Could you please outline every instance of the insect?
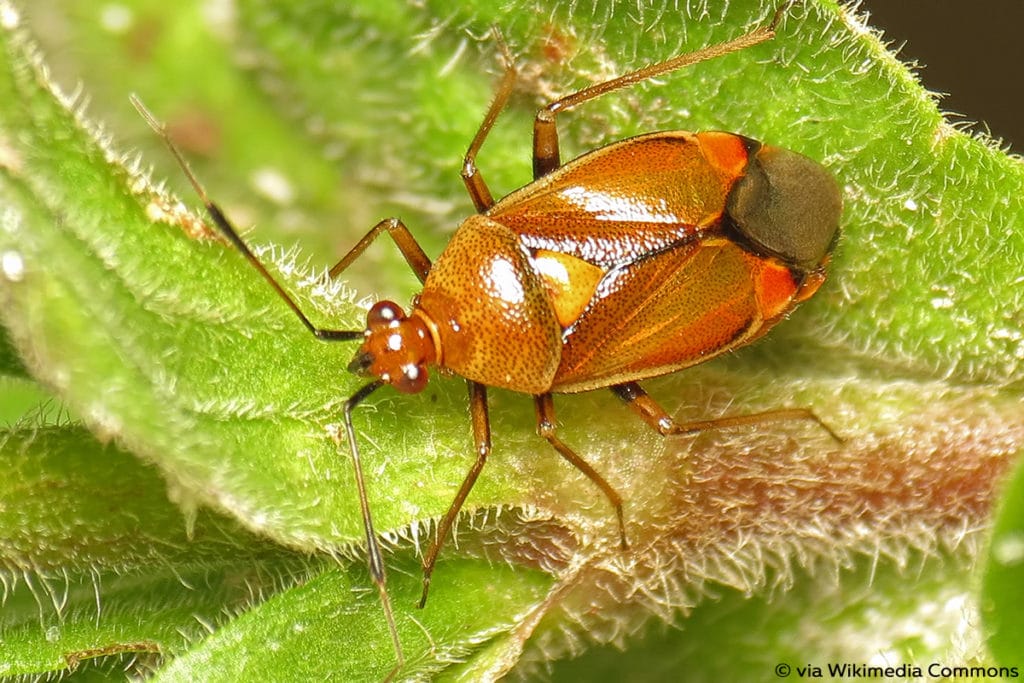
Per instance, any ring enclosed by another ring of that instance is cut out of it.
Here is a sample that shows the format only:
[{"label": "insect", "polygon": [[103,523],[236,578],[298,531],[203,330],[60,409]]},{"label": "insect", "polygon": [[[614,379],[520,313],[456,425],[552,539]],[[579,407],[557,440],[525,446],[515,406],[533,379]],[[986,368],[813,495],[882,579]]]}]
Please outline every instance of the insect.
[{"label": "insect", "polygon": [[316,326],[251,251],[216,204],[212,202],[160,122],[133,96],[133,103],[174,154],[214,222],[318,340],[360,342],[348,370],[371,379],[344,403],[343,415],[365,529],[369,571],[379,593],[396,653],[396,673],[404,660],[386,585],[385,567],[374,527],[351,416],[354,409],[385,384],[407,394],[424,390],[432,366],[466,378],[476,457],[423,558],[423,607],[438,553],[491,452],[487,387],[501,387],[533,397],[539,435],[601,490],[616,514],[621,547],[628,548],[622,496],[588,463],[558,436],[552,395],[608,388],[661,435],[684,434],[775,419],[811,419],[822,423],[808,410],[791,408],[680,425],[637,382],[692,366],[758,339],[821,286],[837,235],[843,202],[836,181],[821,165],[797,153],[726,132],[656,132],[616,142],[561,164],[556,116],[593,99],[692,64],[738,51],[769,40],[788,6],[782,6],[767,24],[732,40],[689,53],[583,89],[549,104],[535,115],[533,139],[534,181],[496,202],[476,165],[476,156],[511,94],[516,78],[512,57],[495,31],[507,67],[495,97],[464,157],[462,178],[477,212],[462,223],[441,255],[432,263],[401,219],[380,220],[328,273],[337,277],[383,233],[390,236],[423,286],[407,311],[392,301],[379,301],[368,310],[365,329],[339,330]]}]

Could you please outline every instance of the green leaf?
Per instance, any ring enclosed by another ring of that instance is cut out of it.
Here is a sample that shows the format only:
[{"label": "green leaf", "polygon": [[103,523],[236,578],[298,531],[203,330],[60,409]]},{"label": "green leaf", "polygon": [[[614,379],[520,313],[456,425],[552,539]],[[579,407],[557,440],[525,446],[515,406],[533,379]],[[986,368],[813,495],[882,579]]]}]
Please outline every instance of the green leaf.
[{"label": "green leaf", "polygon": [[52,399],[47,392],[32,380],[19,379],[9,376],[0,378],[0,425],[7,425],[16,423],[29,416],[45,420],[52,416],[59,416],[61,411],[53,406]]},{"label": "green leaf", "polygon": [[0,575],[4,601],[0,629],[3,654],[0,675],[34,674],[76,667],[90,659],[127,653],[143,654],[138,666],[146,666],[147,657],[180,653],[223,620],[257,601],[262,593],[293,585],[306,571],[308,561],[242,531],[237,524],[202,511],[188,519],[166,497],[166,486],[156,469],[115,448],[98,444],[84,429],[73,427],[23,428],[0,435],[0,459],[7,474],[0,482]]},{"label": "green leaf", "polygon": [[[902,663],[921,668],[919,676],[911,668],[907,675],[894,674],[888,678],[942,678],[933,668],[966,663],[977,651],[978,643],[964,641],[973,637],[970,572],[960,558],[940,552],[916,565],[913,591],[907,591],[907,573],[879,566],[866,557],[853,562],[840,578],[826,572],[798,573],[794,587],[781,600],[732,592],[696,607],[676,629],[654,625],[630,646],[627,657],[615,647],[596,648],[580,659],[555,663],[553,680],[672,680],[684,671],[686,681],[758,680],[765,681],[782,678],[835,680],[884,679],[884,675],[856,675],[853,666],[894,667]],[[789,676],[776,674],[780,667],[789,667]],[[849,600],[852,592],[860,593],[857,601]],[[984,661],[969,661],[980,666]]]},{"label": "green leaf", "polygon": [[[559,117],[565,158],[637,132],[674,128],[731,130],[801,152],[826,164],[844,188],[843,235],[823,289],[761,344],[695,369],[648,383],[652,394],[682,421],[789,406],[809,406],[846,439],[838,446],[812,426],[784,423],[663,441],[604,393],[558,398],[560,434],[623,494],[632,549],[622,553],[606,499],[536,437],[528,398],[491,391],[495,453],[467,502],[471,529],[460,532],[461,552],[510,562],[516,572],[494,572],[495,585],[508,589],[540,567],[557,577],[549,594],[517,629],[506,630],[522,612],[510,606],[469,628],[498,632],[445,675],[479,678],[557,658],[593,642],[623,644],[653,618],[673,621],[714,594],[766,596],[807,576],[838,575],[837,604],[863,604],[864,586],[842,571],[860,557],[907,582],[926,561],[949,553],[965,575],[978,553],[998,484],[1022,447],[1022,164],[943,122],[934,102],[856,19],[833,3],[809,1],[789,11],[776,40],[604,98]],[[516,96],[481,152],[479,164],[496,195],[529,181],[529,128],[535,108],[552,97],[670,55],[725,40],[764,22],[775,7],[749,0],[690,13],[653,3],[430,3],[239,1],[234,18],[210,20],[193,4],[184,8],[140,0],[118,4],[127,22],[83,2],[31,6],[37,36],[69,35],[83,50],[62,50],[96,98],[93,118],[114,122],[119,139],[152,146],[146,157],[185,192],[189,187],[140,122],[127,116],[127,93],[134,89],[169,125],[215,196],[239,225],[260,222],[252,241],[292,239],[295,224],[323,225],[324,235],[301,237],[319,267],[331,263],[378,219],[399,212],[432,257],[470,206],[457,178],[462,154],[477,127],[500,68],[489,26],[500,25],[522,73]],[[100,435],[157,465],[186,509],[207,505],[299,552],[351,549],[363,535],[348,456],[333,440],[340,405],[360,384],[344,371],[353,348],[314,341],[249,266],[172,198],[155,188],[55,92],[5,2],[0,125],[0,254],[22,265],[0,271],[0,319],[25,366]],[[375,520],[397,543],[417,545],[448,506],[473,459],[464,392],[458,380],[439,377],[421,398],[380,392],[356,416]],[[273,248],[262,252],[311,317],[326,326],[359,329],[362,311],[351,291],[317,277],[296,257]],[[354,281],[362,292],[407,295],[415,282],[394,248],[374,245]],[[367,580],[322,574],[302,596],[283,592],[269,603],[268,622],[279,625]],[[487,581],[481,571],[448,611],[411,612],[407,597],[394,599],[401,635],[411,653],[422,652],[412,614],[439,643],[438,628],[472,600]],[[324,666],[369,651],[363,671],[378,677],[392,661],[373,594],[355,631],[377,643],[323,654]],[[262,633],[252,617],[232,623],[173,667],[211,656],[228,664]],[[433,585],[450,591],[469,562],[446,546]],[[416,580],[390,572],[394,595],[414,595]],[[900,582],[867,581],[882,597],[901,591]],[[800,602],[793,593],[780,596],[782,613]],[[64,16],[66,34],[45,23]]]},{"label": "green leaf", "polygon": [[[167,500],[167,485],[158,471],[114,447],[100,445],[84,428],[72,426],[24,427],[2,433],[0,443],[8,476],[3,483],[0,528],[4,530],[4,561],[6,568],[39,571],[106,569],[117,571],[148,564],[170,565],[179,562],[218,562],[226,553],[257,558],[279,558],[291,555],[269,541],[259,541],[243,533],[237,524],[214,516],[208,511],[194,511],[185,519],[180,508]],[[160,529],[159,541],[146,534],[155,529]]]},{"label": "green leaf", "polygon": [[[378,604],[364,592],[369,577],[357,573],[355,580],[339,572],[326,572],[296,589],[281,594],[239,618],[161,672],[158,681],[219,681],[296,679],[301,680],[383,680],[394,665],[394,652]],[[448,580],[434,591],[431,608],[413,617],[408,613],[398,623],[406,660],[405,675],[427,677],[474,655],[477,650],[515,629],[517,624],[544,595],[550,581],[541,573],[490,565],[479,561],[462,560],[438,564]],[[418,599],[418,583],[412,572],[391,583],[393,599],[400,604],[411,604]],[[218,662],[216,671],[210,671],[210,661]]]},{"label": "green leaf", "polygon": [[6,376],[14,378],[22,378],[28,376],[20,360],[8,337],[0,329],[0,376]]},{"label": "green leaf", "polygon": [[995,521],[982,586],[982,606],[988,644],[997,661],[1002,665],[1021,668],[1020,653],[1020,643],[1024,641],[1024,622],[1019,607],[1024,596],[1024,467],[1019,463],[1013,475],[1007,483]]},{"label": "green leaf", "polygon": [[[366,570],[296,554],[245,533],[235,523],[203,511],[186,516],[165,497],[165,484],[155,469],[112,447],[99,445],[80,427],[53,427],[9,432],[0,441],[0,459],[9,474],[0,484],[0,580],[5,590],[0,632],[3,653],[0,676],[76,669],[94,659],[135,653],[131,668],[144,671],[169,656],[182,655],[165,673],[172,681],[183,676],[212,679],[207,662],[214,659],[224,680],[237,680],[242,671],[254,679],[277,680],[290,676],[358,678],[376,670],[382,679],[395,661],[376,595],[368,590]],[[511,632],[523,614],[543,598],[552,580],[543,572],[492,566],[479,560],[462,559],[443,562],[439,569],[453,579],[434,590],[431,610],[415,620],[404,610],[399,626],[410,672],[434,672]],[[413,605],[421,583],[407,561],[391,581],[392,598],[402,606]],[[203,636],[227,622],[226,627],[204,641]],[[340,647],[353,654],[337,658]]]}]

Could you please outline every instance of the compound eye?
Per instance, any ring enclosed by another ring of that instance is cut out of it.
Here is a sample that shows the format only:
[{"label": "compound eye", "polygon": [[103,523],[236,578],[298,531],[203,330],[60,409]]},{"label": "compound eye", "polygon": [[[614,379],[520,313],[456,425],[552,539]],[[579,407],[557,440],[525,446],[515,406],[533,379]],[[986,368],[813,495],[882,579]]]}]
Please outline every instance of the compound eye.
[{"label": "compound eye", "polygon": [[402,376],[397,382],[392,383],[399,392],[412,394],[421,392],[426,386],[428,382],[428,373],[425,366],[416,364],[409,364],[402,367]]},{"label": "compound eye", "polygon": [[389,326],[393,322],[403,319],[405,316],[403,310],[396,304],[390,301],[385,300],[375,303],[367,313],[367,328],[372,329]]}]

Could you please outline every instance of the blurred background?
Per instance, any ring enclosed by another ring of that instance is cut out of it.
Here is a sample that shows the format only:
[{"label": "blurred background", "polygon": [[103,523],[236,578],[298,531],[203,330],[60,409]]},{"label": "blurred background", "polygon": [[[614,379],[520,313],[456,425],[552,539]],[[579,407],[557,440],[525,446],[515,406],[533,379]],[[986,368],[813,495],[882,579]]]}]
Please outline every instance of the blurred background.
[{"label": "blurred background", "polygon": [[918,73],[925,86],[932,91],[949,94],[940,99],[940,109],[951,114],[950,119],[977,123],[974,130],[987,130],[1018,154],[1024,153],[1024,90],[1021,86],[1020,70],[1024,65],[1024,42],[1021,38],[1021,29],[1024,24],[1024,2],[1020,0],[986,0],[970,4],[948,0],[864,0],[859,7],[870,14],[869,24],[882,30],[894,49],[905,44],[897,53],[904,62],[915,61],[922,66]]}]

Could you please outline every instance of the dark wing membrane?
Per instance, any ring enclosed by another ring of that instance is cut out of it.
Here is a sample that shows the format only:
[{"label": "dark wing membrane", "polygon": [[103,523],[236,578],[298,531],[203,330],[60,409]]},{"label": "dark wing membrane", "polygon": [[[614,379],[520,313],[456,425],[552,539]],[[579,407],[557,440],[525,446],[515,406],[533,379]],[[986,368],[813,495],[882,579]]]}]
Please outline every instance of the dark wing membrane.
[{"label": "dark wing membrane", "polygon": [[675,244],[697,239],[701,228],[715,225],[723,210],[731,179],[708,163],[695,136],[684,132],[661,132],[617,142],[577,158],[498,202],[485,214],[518,234],[525,247],[569,254],[606,269],[637,260]]},{"label": "dark wing membrane", "polygon": [[563,392],[582,391],[661,375],[699,363],[750,340],[763,332],[753,276],[756,266],[752,256],[724,238],[700,242],[688,242],[607,273],[586,310],[563,335],[562,359],[551,390]]}]

